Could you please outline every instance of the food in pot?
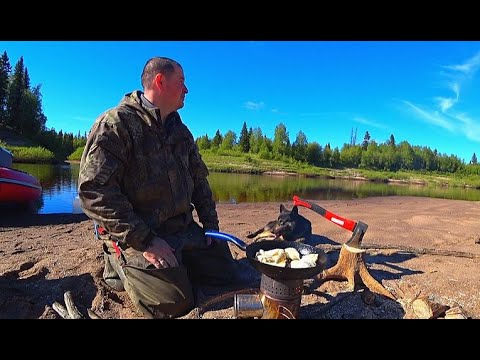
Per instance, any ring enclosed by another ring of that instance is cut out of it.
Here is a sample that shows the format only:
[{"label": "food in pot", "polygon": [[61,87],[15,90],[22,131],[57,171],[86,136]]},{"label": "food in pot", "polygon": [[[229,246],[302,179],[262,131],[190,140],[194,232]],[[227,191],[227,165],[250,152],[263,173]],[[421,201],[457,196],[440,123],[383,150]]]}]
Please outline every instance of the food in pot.
[{"label": "food in pot", "polygon": [[292,268],[305,268],[314,267],[316,266],[316,262],[318,258],[318,254],[307,254],[302,257],[298,260],[292,260],[290,264],[291,269]]},{"label": "food in pot", "polygon": [[278,248],[279,249],[276,249],[265,251],[261,249],[257,252],[256,257],[260,262],[275,266],[284,267],[286,267],[287,257],[287,256],[286,252],[282,249]]},{"label": "food in pot", "polygon": [[302,256],[300,254],[295,248],[290,247],[290,248],[283,249],[279,248],[266,251],[262,249],[259,250],[256,255],[256,259],[261,262],[266,264],[280,267],[301,268],[307,268],[316,266],[316,262],[318,258],[318,254],[309,254]]},{"label": "food in pot", "polygon": [[291,247],[285,249],[285,253],[287,254],[287,258],[293,261],[294,260],[300,260],[301,256],[300,254],[295,248]]}]

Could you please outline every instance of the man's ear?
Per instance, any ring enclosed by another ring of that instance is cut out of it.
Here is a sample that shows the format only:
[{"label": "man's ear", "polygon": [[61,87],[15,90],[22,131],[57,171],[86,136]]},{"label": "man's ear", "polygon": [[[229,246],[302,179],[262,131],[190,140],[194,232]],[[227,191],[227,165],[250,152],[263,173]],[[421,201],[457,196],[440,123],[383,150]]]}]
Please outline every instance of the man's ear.
[{"label": "man's ear", "polygon": [[280,204],[280,211],[281,213],[287,211],[284,205],[282,204]]},{"label": "man's ear", "polygon": [[154,79],[154,83],[156,87],[162,88],[164,79],[164,75],[160,73],[157,73]]}]

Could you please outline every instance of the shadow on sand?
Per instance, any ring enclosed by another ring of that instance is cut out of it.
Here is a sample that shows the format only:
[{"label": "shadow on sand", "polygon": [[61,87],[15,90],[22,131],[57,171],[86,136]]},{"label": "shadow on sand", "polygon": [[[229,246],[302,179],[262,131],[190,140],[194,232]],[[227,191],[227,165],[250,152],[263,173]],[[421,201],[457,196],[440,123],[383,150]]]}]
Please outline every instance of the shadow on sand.
[{"label": "shadow on sand", "polygon": [[51,214],[32,214],[27,212],[2,210],[0,213],[0,227],[19,227],[42,226],[49,225],[68,224],[77,223],[90,219],[84,214],[61,213]]},{"label": "shadow on sand", "polygon": [[35,263],[31,262],[27,262],[22,265],[19,270],[12,271],[4,274],[0,277],[0,319],[37,319],[43,314],[47,305],[50,306],[56,301],[62,304],[64,303],[64,293],[70,290],[80,313],[87,314],[86,310],[91,304],[96,295],[97,289],[91,274],[84,274],[77,276],[70,276],[59,279],[45,279],[49,272],[47,268],[43,267],[39,269],[32,275],[26,278],[19,279],[20,273],[26,271],[33,270]]}]

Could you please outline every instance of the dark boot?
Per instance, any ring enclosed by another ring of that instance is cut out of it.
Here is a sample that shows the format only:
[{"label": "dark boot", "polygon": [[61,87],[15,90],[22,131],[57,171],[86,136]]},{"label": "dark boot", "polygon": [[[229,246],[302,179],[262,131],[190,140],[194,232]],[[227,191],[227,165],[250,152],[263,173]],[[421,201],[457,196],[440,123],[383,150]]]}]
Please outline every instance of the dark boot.
[{"label": "dark boot", "polygon": [[113,268],[108,254],[104,252],[104,261],[105,263],[103,275],[104,282],[110,287],[117,291],[124,291],[124,287],[119,275],[118,274]]}]

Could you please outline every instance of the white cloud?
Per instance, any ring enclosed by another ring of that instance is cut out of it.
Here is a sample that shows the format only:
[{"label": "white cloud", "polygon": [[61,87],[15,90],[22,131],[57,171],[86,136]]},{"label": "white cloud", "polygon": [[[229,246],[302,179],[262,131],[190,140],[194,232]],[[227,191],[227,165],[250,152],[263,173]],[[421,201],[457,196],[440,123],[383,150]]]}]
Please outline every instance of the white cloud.
[{"label": "white cloud", "polygon": [[366,119],[362,117],[354,117],[354,121],[365,125],[370,126],[381,129],[387,129],[387,126],[384,125],[380,123],[370,120]]},{"label": "white cloud", "polygon": [[457,102],[460,95],[460,86],[458,82],[455,82],[451,84],[451,89],[455,92],[456,96],[456,97]]},{"label": "white cloud", "polygon": [[451,98],[438,97],[436,98],[438,102],[442,112],[444,113],[448,110],[455,104],[455,100]]},{"label": "white cloud", "polygon": [[250,110],[254,110],[256,111],[261,109],[265,106],[264,102],[260,102],[248,101],[245,103],[245,107]]},{"label": "white cloud", "polygon": [[450,84],[450,86],[451,90],[455,93],[455,97],[448,97],[450,98],[442,97],[436,97],[436,99],[439,105],[442,112],[444,113],[448,111],[451,108],[458,102],[460,95],[460,87],[459,82],[454,82]]},{"label": "white cloud", "polygon": [[478,53],[464,63],[463,64],[451,65],[444,66],[444,68],[448,69],[453,71],[460,72],[468,76],[473,76],[480,66],[480,50]]},{"label": "white cloud", "polygon": [[411,110],[413,110],[415,114],[417,114],[420,118],[429,123],[443,128],[452,132],[455,132],[455,127],[450,123],[446,117],[439,113],[435,111],[427,111],[412,103],[408,101],[404,101],[405,104],[409,106]]},{"label": "white cloud", "polygon": [[459,114],[455,117],[461,122],[460,128],[461,126],[461,130],[469,139],[480,142],[480,123],[472,119],[466,115],[464,114]]},{"label": "white cloud", "polygon": [[445,97],[441,96],[435,98],[441,111],[445,113],[446,112],[452,109],[454,105],[458,103],[460,97],[460,93],[461,87],[464,81],[468,78],[472,78],[480,66],[480,52],[479,52],[464,63],[460,64],[443,66],[443,68],[447,69],[451,72],[444,74],[454,80],[449,83],[449,88],[454,92],[455,96],[453,97]]},{"label": "white cloud", "polygon": [[480,122],[475,120],[466,113],[455,110],[459,103],[463,83],[468,79],[472,79],[475,74],[480,67],[480,50],[477,54],[461,64],[443,66],[443,68],[448,69],[449,73],[442,75],[446,75],[451,79],[447,86],[455,95],[449,97],[441,96],[433,97],[439,110],[428,110],[432,106],[415,104],[410,101],[402,101],[420,119],[428,123],[442,128],[454,133],[461,133],[469,139],[480,142]]}]

